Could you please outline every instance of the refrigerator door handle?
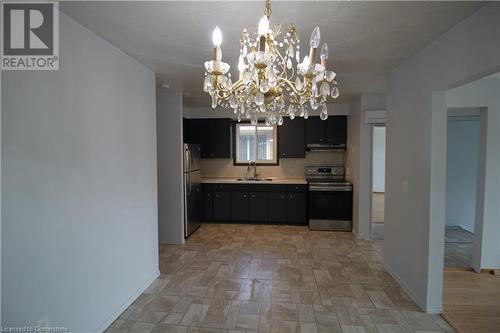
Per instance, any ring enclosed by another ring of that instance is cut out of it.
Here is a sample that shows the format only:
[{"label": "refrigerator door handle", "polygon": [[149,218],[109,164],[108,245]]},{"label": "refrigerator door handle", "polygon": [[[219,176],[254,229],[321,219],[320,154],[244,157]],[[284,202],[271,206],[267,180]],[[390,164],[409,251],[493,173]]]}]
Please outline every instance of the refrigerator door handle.
[{"label": "refrigerator door handle", "polygon": [[187,150],[188,160],[188,174],[189,180],[188,178],[189,186],[188,195],[190,194],[192,190],[191,175],[191,162],[192,164],[191,157],[191,153],[189,149]]}]

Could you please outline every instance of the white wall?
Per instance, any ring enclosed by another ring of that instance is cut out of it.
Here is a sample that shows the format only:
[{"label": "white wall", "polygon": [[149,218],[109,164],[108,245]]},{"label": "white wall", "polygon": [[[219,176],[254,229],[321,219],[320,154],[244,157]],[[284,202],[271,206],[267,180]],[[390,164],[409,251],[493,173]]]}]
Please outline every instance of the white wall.
[{"label": "white wall", "polygon": [[385,159],[386,131],[385,126],[373,126],[372,159],[373,163],[372,168],[372,192],[385,192]]},{"label": "white wall", "polygon": [[159,88],[157,90],[157,135],[158,157],[158,186],[159,240],[160,244],[182,244],[184,240],[184,207],[183,184],[183,117],[182,94]]},{"label": "white wall", "polygon": [[50,326],[63,326],[74,332],[88,332],[103,331],[158,275],[155,108],[155,78],[152,72],[66,16],[60,14],[61,62],[59,71],[15,71],[2,73],[2,238],[2,326],[35,325],[41,318],[48,317]]},{"label": "white wall", "polygon": [[446,95],[447,107],[481,107],[481,121],[485,122],[484,127],[480,131],[479,145],[480,163],[478,167],[480,176],[477,183],[478,203],[476,209],[476,225],[477,229],[476,237],[477,243],[483,246],[474,249],[473,266],[477,271],[483,268],[500,268],[500,150],[500,79],[489,77],[449,90]]},{"label": "white wall", "polygon": [[346,179],[353,183],[353,232],[361,239],[371,239],[371,201],[371,153],[372,147],[371,124],[365,123],[365,112],[370,112],[370,110],[385,110],[385,94],[362,94],[361,96],[352,100],[349,106],[347,147],[346,160]]},{"label": "white wall", "polygon": [[479,151],[478,153],[479,129],[479,109],[467,109],[471,111],[464,115],[463,109],[448,109],[447,132],[446,191],[446,226],[458,226],[470,232],[474,232],[475,210],[476,202],[477,178]]},{"label": "white wall", "polygon": [[446,150],[446,96],[443,91],[486,74],[492,73],[500,69],[500,44],[497,39],[500,34],[500,3],[488,3],[396,68],[389,75],[387,99],[386,192],[384,259],[386,267],[423,309],[430,312],[441,311],[444,240],[445,202]]}]

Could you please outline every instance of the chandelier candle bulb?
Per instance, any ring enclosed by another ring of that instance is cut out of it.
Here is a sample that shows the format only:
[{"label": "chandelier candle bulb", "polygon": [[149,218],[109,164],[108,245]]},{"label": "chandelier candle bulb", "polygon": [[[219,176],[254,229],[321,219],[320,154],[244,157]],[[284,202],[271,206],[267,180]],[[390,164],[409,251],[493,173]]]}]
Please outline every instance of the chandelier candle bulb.
[{"label": "chandelier candle bulb", "polygon": [[222,42],[222,33],[219,27],[217,26],[216,26],[213,31],[212,35],[212,39],[214,47],[214,58],[213,56],[214,61],[221,61],[222,55],[220,47]]},{"label": "chandelier candle bulb", "polygon": [[258,27],[259,41],[259,51],[261,52],[265,52],[266,36],[268,34],[269,28],[269,21],[268,17],[264,15],[260,20],[259,23]]},{"label": "chandelier candle bulb", "polygon": [[326,70],[326,60],[328,59],[329,53],[328,47],[327,43],[324,43],[321,50],[320,54],[321,64]]},{"label": "chandelier candle bulb", "polygon": [[313,31],[310,38],[310,49],[309,58],[312,64],[313,62],[314,64],[314,59],[316,54],[316,50],[318,47],[320,42],[321,36],[320,30],[318,26],[316,26]]}]

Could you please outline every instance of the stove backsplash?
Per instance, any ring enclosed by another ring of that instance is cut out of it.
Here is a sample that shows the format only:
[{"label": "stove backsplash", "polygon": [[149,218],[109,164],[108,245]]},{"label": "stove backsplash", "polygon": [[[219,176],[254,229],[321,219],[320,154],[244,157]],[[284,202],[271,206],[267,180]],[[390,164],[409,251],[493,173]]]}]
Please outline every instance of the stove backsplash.
[{"label": "stove backsplash", "polygon": [[[331,165],[340,166],[344,166],[344,152],[326,151],[314,151],[310,152],[306,152],[306,158],[286,159],[280,159],[278,166],[262,166],[258,165],[257,168],[261,176],[266,177],[289,178],[305,178],[305,167],[310,166]],[[201,159],[202,177],[217,177],[226,178],[245,177],[248,166],[237,166],[233,165],[233,159]]]}]

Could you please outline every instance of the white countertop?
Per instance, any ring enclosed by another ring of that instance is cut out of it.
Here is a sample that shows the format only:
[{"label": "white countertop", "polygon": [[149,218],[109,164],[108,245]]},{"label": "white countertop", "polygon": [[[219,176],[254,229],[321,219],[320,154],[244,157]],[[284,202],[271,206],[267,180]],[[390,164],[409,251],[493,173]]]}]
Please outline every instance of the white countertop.
[{"label": "white countertop", "polygon": [[244,184],[265,184],[269,185],[276,184],[281,184],[302,185],[306,185],[307,183],[306,179],[300,178],[284,178],[266,177],[262,177],[266,179],[268,178],[272,178],[272,180],[255,181],[249,180],[238,180],[238,178],[220,178],[204,177],[202,179],[202,183],[221,183]]}]

